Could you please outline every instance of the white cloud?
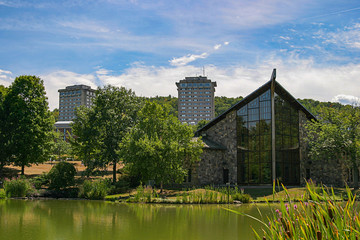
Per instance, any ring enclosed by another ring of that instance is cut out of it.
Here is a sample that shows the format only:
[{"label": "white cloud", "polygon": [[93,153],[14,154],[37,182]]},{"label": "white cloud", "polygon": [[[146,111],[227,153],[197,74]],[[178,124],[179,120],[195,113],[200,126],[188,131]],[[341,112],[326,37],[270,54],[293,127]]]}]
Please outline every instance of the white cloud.
[{"label": "white cloud", "polygon": [[280,36],[279,38],[287,41],[290,40],[291,40],[291,38],[287,36],[283,37],[285,36]]},{"label": "white cloud", "polygon": [[208,55],[208,53],[204,52],[206,53],[199,54],[201,55],[189,54],[188,55],[178,58],[173,58],[173,59],[169,61],[171,65],[176,66],[183,66],[198,59],[202,59],[207,57]]},{"label": "white cloud", "polygon": [[66,87],[71,85],[82,84],[90,86],[96,89],[97,85],[96,84],[96,77],[91,74],[80,74],[68,71],[61,70],[63,71],[57,71],[41,75],[40,76],[44,81],[46,91],[49,103],[50,110],[59,107],[59,97],[58,90]]},{"label": "white cloud", "polygon": [[[295,54],[285,60],[275,55],[269,57],[255,65],[250,67],[238,65],[226,67],[220,67],[212,65],[205,66],[208,78],[217,82],[216,95],[229,97],[246,96],[255,90],[269,80],[272,72],[273,67],[277,69],[277,81],[296,98],[310,98],[321,101],[341,101],[345,104],[345,99],[354,99],[359,98],[360,81],[358,81],[360,74],[360,64],[349,64],[341,66],[336,66],[320,67],[316,65],[314,60],[310,58],[306,59],[301,59]],[[189,65],[181,65],[164,67],[149,66],[138,62],[133,64],[122,73],[118,74],[111,70],[99,68],[94,72],[89,74],[82,74],[66,71],[58,71],[41,75],[41,77],[44,81],[51,109],[58,107],[58,90],[67,86],[77,84],[84,84],[96,88],[97,84],[102,85],[108,84],[130,88],[135,91],[137,95],[144,96],[165,96],[170,95],[177,96],[177,92],[175,83],[186,77],[201,75],[203,69]],[[11,74],[7,70],[6,74]],[[4,73],[1,70],[0,75]]]},{"label": "white cloud", "polygon": [[11,83],[13,80],[12,76],[12,72],[5,70],[0,69],[0,85],[5,85],[3,86],[8,87]]},{"label": "white cloud", "polygon": [[357,97],[350,95],[338,94],[340,95],[335,96],[332,100],[332,101],[341,103],[345,105],[347,104],[354,105],[359,105],[360,103],[360,98],[358,97]]},{"label": "white cloud", "polygon": [[322,38],[324,41],[324,43],[333,44],[342,47],[344,47],[356,49],[360,49],[360,23],[356,23],[349,27],[346,27],[342,30],[338,30],[335,32],[328,32],[320,31],[318,32],[316,37],[318,38]]},{"label": "white cloud", "polygon": [[225,43],[224,41],[224,45],[228,45],[230,43],[226,41]]},{"label": "white cloud", "polygon": [[214,46],[214,50],[218,50],[222,45],[220,44],[218,44]]}]

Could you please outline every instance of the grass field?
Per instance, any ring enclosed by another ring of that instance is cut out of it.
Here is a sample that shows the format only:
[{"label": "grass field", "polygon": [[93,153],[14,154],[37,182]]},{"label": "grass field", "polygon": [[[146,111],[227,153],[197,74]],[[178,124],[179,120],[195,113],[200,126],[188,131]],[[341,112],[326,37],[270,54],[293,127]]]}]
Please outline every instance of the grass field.
[{"label": "grass field", "polygon": [[[30,178],[39,175],[43,173],[48,173],[51,169],[56,163],[55,161],[49,161],[44,163],[36,165],[35,164],[30,167],[25,167],[25,177]],[[5,178],[11,178],[20,175],[21,171],[21,167],[14,166],[10,165],[5,167],[3,173]],[[82,175],[86,168],[81,162],[82,161],[68,161],[74,165],[77,171],[77,177],[82,176]],[[101,172],[101,177],[107,178],[111,178],[112,176],[112,166],[109,166],[108,168]],[[118,169],[122,168],[122,164],[118,164],[116,169]],[[119,174],[116,176],[119,177]]]}]

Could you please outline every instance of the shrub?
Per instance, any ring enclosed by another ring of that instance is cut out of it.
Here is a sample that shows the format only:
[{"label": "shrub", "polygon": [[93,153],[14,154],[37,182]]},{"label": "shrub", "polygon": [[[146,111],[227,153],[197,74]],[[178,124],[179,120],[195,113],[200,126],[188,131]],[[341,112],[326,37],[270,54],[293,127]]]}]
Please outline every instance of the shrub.
[{"label": "shrub", "polygon": [[5,195],[8,197],[24,197],[28,195],[28,194],[32,192],[32,188],[31,185],[28,180],[19,178],[17,179],[16,179],[5,181],[4,185]]},{"label": "shrub", "polygon": [[124,178],[120,178],[117,182],[112,184],[111,188],[109,190],[109,194],[115,194],[124,193],[128,191],[130,186],[130,183]]},{"label": "shrub", "polygon": [[109,182],[105,180],[101,179],[93,181],[87,180],[85,180],[83,184],[80,188],[79,197],[82,197],[88,199],[99,200],[104,199],[107,194],[109,190]]},{"label": "shrub", "polygon": [[58,190],[74,185],[75,181],[75,178],[76,170],[72,163],[64,162],[59,162],[52,168],[48,174],[49,184],[49,188]]},{"label": "shrub", "polygon": [[0,199],[2,199],[6,198],[6,195],[4,189],[0,189]]},{"label": "shrub", "polygon": [[241,193],[237,193],[232,196],[233,200],[236,200],[241,202],[242,203],[249,203],[251,199],[251,196],[248,194]]},{"label": "shrub", "polygon": [[33,186],[37,189],[43,188],[41,187],[44,185],[48,185],[49,183],[49,179],[47,173],[44,173],[42,174],[31,179],[30,178],[30,183],[34,185]]}]

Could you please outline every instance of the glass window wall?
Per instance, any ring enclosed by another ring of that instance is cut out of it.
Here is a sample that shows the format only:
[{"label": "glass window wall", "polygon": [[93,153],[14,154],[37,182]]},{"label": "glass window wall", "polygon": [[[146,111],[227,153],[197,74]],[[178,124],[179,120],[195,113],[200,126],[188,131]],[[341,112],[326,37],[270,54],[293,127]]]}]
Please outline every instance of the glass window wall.
[{"label": "glass window wall", "polygon": [[[272,151],[271,136],[272,132],[271,123],[272,116],[271,109],[271,94],[269,89],[267,91],[244,106],[237,111],[237,132],[238,154],[238,183],[243,184],[268,184],[272,183]],[[298,184],[300,179],[299,174],[299,132],[298,111],[294,108],[277,94],[274,95],[275,106],[275,132],[276,176],[282,183],[289,184]]]}]

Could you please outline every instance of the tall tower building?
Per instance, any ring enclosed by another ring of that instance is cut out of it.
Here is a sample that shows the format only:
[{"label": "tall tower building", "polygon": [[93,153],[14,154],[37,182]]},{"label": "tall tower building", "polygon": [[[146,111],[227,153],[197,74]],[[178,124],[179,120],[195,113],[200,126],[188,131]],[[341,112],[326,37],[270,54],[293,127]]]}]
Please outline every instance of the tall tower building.
[{"label": "tall tower building", "polygon": [[89,107],[92,105],[93,98],[95,98],[95,90],[90,87],[85,85],[72,85],[74,86],[69,86],[64,89],[58,89],[59,95],[59,121],[70,121],[75,118],[75,114],[76,108],[82,105]]},{"label": "tall tower building", "polygon": [[183,123],[187,123],[193,125],[197,124],[201,120],[212,120],[215,116],[215,109],[214,98],[216,83],[212,81],[206,77],[198,76],[200,77],[185,77],[185,79],[176,82],[178,93],[178,116],[179,120]]}]

